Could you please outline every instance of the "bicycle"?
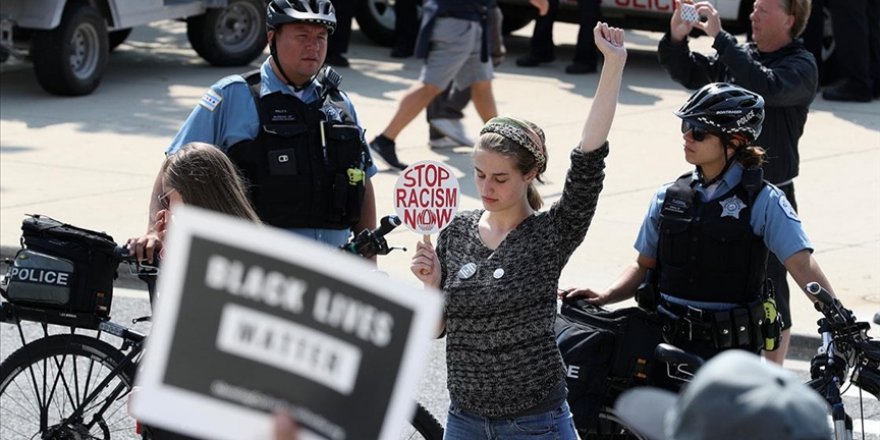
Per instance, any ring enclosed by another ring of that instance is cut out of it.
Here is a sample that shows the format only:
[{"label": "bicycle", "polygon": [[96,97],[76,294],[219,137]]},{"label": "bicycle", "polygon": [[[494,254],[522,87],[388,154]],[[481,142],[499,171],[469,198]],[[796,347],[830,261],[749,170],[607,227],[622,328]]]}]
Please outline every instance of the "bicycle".
[{"label": "bicycle", "polygon": [[[95,314],[79,313],[0,302],[0,322],[16,325],[22,346],[0,364],[0,419],[5,420],[0,429],[0,438],[32,438],[38,435],[47,439],[75,439],[86,438],[109,439],[136,433],[137,422],[129,416],[125,408],[135,377],[137,364],[142,353],[146,335]],[[28,343],[22,322],[37,322],[42,330],[42,336]],[[101,338],[105,332],[122,340],[118,347]],[[50,325],[69,328],[69,332],[50,334]],[[126,262],[138,264],[125,255],[123,248],[117,248],[116,253]],[[94,331],[95,334],[75,333],[79,330]],[[0,288],[6,290],[5,281]]]},{"label": "bicycle", "polygon": [[[852,418],[847,414],[841,396],[846,391],[844,386],[848,378],[850,383],[880,399],[880,342],[868,336],[869,324],[865,322],[857,322],[852,313],[817,284],[812,283],[804,287],[806,291],[817,297],[816,308],[824,315],[817,323],[822,342],[817,354],[812,358],[810,371],[811,379],[806,383],[821,395],[830,405],[835,435],[834,440],[852,440]],[[605,382],[606,388],[599,411],[598,423],[592,428],[578,430],[584,439],[621,439],[644,440],[643,436],[631,431],[615,414],[613,408],[614,401],[623,392],[637,385],[630,379],[609,374]],[[665,343],[659,343],[653,351],[653,358],[665,367],[665,375],[657,371],[653,371],[655,378],[659,375],[672,380],[668,385],[677,387],[690,382],[695,373],[704,362],[702,358]],[[577,307],[588,309],[592,307],[581,301],[575,301]],[[880,314],[875,317],[875,323],[880,324]],[[861,394],[858,400],[863,411]],[[866,429],[862,426],[863,439]]]},{"label": "bicycle", "polygon": [[[149,430],[141,430],[136,420],[129,415],[126,408],[146,339],[146,335],[111,320],[108,309],[106,316],[90,313],[75,313],[43,307],[36,307],[0,301],[0,322],[17,326],[22,346],[0,363],[0,433],[1,439],[35,438],[64,440],[83,439],[117,440],[123,438],[152,438]],[[367,257],[386,254],[394,249],[388,246],[383,236],[401,224],[397,216],[387,216],[380,221],[380,226],[373,231],[364,231],[341,248],[346,251]],[[443,429],[435,417],[417,401],[410,429],[403,433],[404,438],[442,439]],[[150,299],[153,299],[153,281],[159,270],[140,265],[125,249],[117,246],[114,252],[122,261],[131,265],[148,287]],[[37,323],[42,330],[42,335],[28,342],[22,324],[27,322]],[[106,333],[120,339],[117,346],[102,338]],[[0,288],[5,293],[9,277],[3,277]],[[150,318],[137,318],[133,323]],[[89,331],[95,334],[80,333],[76,331]]]},{"label": "bicycle", "polygon": [[[814,305],[824,316],[817,321],[818,330],[821,337],[821,344],[810,362],[810,380],[805,383],[820,395],[829,404],[834,440],[853,440],[853,422],[844,405],[842,397],[849,385],[855,385],[860,391],[858,398],[862,422],[861,430],[863,440],[865,436],[863,397],[860,392],[864,390],[880,400],[880,341],[872,339],[867,333],[870,328],[869,323],[857,321],[852,312],[844,307],[839,300],[833,297],[818,283],[813,282],[806,285],[803,289],[819,301]],[[668,344],[662,343],[655,350],[655,358],[666,364],[668,376],[683,383],[688,383],[704,361],[699,357]],[[880,325],[880,313],[873,320]]]},{"label": "bicycle", "polygon": [[[870,328],[869,323],[857,321],[850,310],[844,308],[840,301],[832,296],[818,283],[813,282],[806,285],[803,289],[818,299],[816,307],[824,316],[817,323],[822,342],[817,353],[812,359],[810,368],[811,378],[806,384],[817,391],[830,404],[835,440],[851,440],[853,430],[852,419],[847,413],[841,397],[846,389],[840,390],[847,382],[859,388],[859,404],[862,422],[861,430],[863,439],[865,435],[864,420],[864,408],[861,391],[865,391],[880,399],[880,341],[872,339],[867,333]],[[875,323],[880,324],[880,320],[875,315]]]}]

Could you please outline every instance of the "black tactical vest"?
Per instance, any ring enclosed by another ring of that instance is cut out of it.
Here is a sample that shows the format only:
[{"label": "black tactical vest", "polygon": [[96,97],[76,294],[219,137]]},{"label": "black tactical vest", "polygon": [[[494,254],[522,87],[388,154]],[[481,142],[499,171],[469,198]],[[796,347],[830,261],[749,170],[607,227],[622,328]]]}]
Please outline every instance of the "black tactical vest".
[{"label": "black tactical vest", "polygon": [[250,199],[262,221],[276,227],[295,228],[347,229],[359,222],[364,193],[368,157],[359,127],[355,124],[334,84],[324,87],[325,94],[310,105],[293,96],[279,92],[260,97],[260,71],[254,71],[244,75],[256,104],[260,120],[260,130],[256,139],[239,142],[228,150],[229,157],[239,168],[248,182]]},{"label": "black tactical vest", "polygon": [[740,303],[746,304],[759,298],[765,277],[768,251],[761,237],[754,234],[749,223],[755,197],[764,184],[760,179],[760,169],[744,170],[742,182],[723,195],[710,202],[701,202],[694,188],[692,173],[685,174],[667,189],[660,217],[658,252],[659,280],[657,286],[660,292],[679,298],[696,301]]}]

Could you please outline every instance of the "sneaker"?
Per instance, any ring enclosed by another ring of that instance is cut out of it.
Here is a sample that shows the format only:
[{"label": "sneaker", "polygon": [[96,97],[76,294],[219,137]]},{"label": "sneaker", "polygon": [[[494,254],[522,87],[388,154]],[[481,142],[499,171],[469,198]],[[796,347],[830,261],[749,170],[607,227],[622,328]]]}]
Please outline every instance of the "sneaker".
[{"label": "sneaker", "polygon": [[460,119],[444,119],[439,118],[430,120],[429,124],[438,131],[452,140],[459,143],[459,145],[474,145],[474,140],[467,135],[464,127]]},{"label": "sneaker", "polygon": [[445,149],[452,148],[460,146],[459,143],[449,138],[444,136],[439,138],[429,140],[429,147],[432,149]]},{"label": "sneaker", "polygon": [[334,67],[349,67],[350,63],[348,59],[341,54],[327,54],[325,62],[330,65]]},{"label": "sneaker", "polygon": [[369,145],[370,149],[377,153],[388,165],[399,170],[403,170],[406,169],[407,165],[399,161],[396,154],[395,146],[395,142],[381,135],[379,135],[372,140]]},{"label": "sneaker", "polygon": [[534,67],[544,63],[549,63],[555,61],[555,55],[538,56],[531,54],[529,54],[524,56],[517,59],[516,62],[517,66],[524,67]]}]

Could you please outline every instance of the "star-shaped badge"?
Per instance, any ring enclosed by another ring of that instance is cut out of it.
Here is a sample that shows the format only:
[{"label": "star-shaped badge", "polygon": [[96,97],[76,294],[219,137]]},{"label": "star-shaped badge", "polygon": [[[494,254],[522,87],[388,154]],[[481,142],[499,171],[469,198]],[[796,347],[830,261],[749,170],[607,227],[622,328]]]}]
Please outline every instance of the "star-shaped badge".
[{"label": "star-shaped badge", "polygon": [[735,195],[731,197],[726,199],[719,202],[722,207],[722,212],[720,216],[721,218],[728,216],[739,219],[739,215],[742,209],[744,209],[747,205],[740,199]]}]

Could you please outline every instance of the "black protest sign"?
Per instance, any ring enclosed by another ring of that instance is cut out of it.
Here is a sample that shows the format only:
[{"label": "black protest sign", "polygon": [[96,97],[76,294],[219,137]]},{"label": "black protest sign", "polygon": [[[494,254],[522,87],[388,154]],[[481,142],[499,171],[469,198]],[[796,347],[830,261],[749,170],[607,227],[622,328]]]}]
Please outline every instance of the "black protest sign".
[{"label": "black protest sign", "polygon": [[[376,283],[376,275],[362,269],[346,255],[295,239],[303,252],[286,251],[289,256],[231,243],[230,237],[243,237],[237,234],[218,239],[195,229],[183,240],[188,245],[175,283],[162,279],[160,289],[180,290],[171,308],[163,290],[153,337],[164,330],[173,335],[157,350],[164,353],[152,362],[154,346],[151,339],[145,364],[150,367],[158,388],[170,390],[170,396],[189,396],[180,402],[185,406],[196,400],[214,402],[204,408],[224,408],[214,415],[221,417],[236,406],[264,416],[279,408],[291,412],[302,427],[325,439],[383,438],[389,429],[387,420],[409,416],[405,410],[393,418],[396,385],[400,385],[408,349],[412,349],[413,322],[428,315],[371,287],[395,285],[389,278]],[[276,234],[288,233],[265,230],[270,248],[280,243]],[[202,432],[199,427],[187,432],[214,437],[216,429]],[[433,295],[416,290],[406,293],[428,297]],[[169,246],[167,263],[178,248]],[[166,309],[171,309],[175,319],[165,319]],[[161,394],[145,392],[148,397]]]}]

